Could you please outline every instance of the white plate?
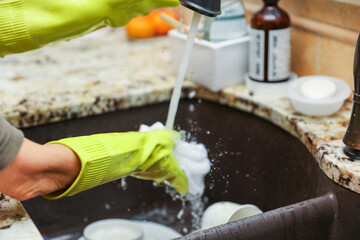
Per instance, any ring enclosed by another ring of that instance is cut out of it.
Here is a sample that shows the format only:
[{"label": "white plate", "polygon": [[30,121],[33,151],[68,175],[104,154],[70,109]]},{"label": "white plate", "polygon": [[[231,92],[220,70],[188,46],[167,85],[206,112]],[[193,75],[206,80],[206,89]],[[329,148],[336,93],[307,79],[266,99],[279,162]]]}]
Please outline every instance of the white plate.
[{"label": "white plate", "polygon": [[[143,228],[144,234],[144,240],[169,240],[175,238],[183,236],[176,231],[171,228],[161,224],[153,222],[145,221],[135,221],[135,220],[131,222],[133,222],[138,224]],[[86,240],[84,239],[86,238],[82,237],[78,239],[81,240]]]}]

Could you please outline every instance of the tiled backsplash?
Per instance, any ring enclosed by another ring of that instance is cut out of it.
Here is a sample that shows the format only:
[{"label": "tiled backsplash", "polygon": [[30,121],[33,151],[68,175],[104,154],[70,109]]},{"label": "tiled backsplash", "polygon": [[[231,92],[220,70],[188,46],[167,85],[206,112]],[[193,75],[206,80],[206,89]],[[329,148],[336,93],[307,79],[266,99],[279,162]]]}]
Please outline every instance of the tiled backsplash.
[{"label": "tiled backsplash", "polygon": [[[345,80],[352,86],[353,82],[353,59],[357,36],[360,31],[360,6],[351,4],[345,2],[354,2],[360,4],[360,0],[341,0],[337,1],[331,0],[280,0],[279,5],[291,15],[293,20],[292,37],[292,70],[301,76],[305,75],[316,74],[329,75],[341,78]],[[244,0],[244,3],[248,19],[250,18],[254,11],[260,9],[263,4],[262,0]]]}]

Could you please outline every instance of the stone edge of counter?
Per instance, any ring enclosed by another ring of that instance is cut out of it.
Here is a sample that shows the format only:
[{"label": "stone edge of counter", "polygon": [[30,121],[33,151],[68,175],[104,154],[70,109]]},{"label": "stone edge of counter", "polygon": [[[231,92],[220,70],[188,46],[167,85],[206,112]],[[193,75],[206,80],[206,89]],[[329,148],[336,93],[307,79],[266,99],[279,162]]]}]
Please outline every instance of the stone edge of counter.
[{"label": "stone edge of counter", "polygon": [[43,239],[40,233],[33,222],[20,202],[0,193],[0,240],[18,239],[35,240],[41,240]]}]

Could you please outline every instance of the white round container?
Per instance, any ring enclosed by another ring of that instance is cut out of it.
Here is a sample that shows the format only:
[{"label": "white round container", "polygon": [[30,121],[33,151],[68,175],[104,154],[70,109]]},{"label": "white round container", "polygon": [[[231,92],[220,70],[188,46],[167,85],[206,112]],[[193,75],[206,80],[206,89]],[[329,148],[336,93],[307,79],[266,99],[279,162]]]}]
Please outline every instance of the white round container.
[{"label": "white round container", "polygon": [[142,227],[140,225],[128,220],[122,219],[104,219],[106,220],[101,220],[90,224],[85,228],[83,233],[85,240],[120,240],[118,239],[125,240],[143,240],[144,235]]},{"label": "white round container", "polygon": [[250,79],[248,74],[245,75],[245,79],[246,87],[252,92],[256,95],[262,95],[273,98],[277,98],[286,97],[287,89],[288,85],[294,80],[297,79],[297,75],[295,73],[291,73],[290,76],[289,80],[284,82],[276,82],[272,83],[266,82],[262,82],[254,81]]},{"label": "white round container", "polygon": [[[305,115],[314,116],[325,116],[333,114],[337,112],[342,106],[345,100],[350,96],[351,90],[349,86],[346,82],[341,79],[333,77],[327,76],[314,75],[312,76],[307,76],[299,78],[295,81],[289,84],[287,91],[287,95],[289,99],[290,99],[295,110]],[[336,88],[335,93],[330,96],[330,97],[318,99],[306,97],[301,92],[301,86],[306,82],[320,79],[329,81],[335,84]]]},{"label": "white round container", "polygon": [[204,213],[202,218],[201,229],[205,229],[213,227],[238,220],[258,214],[263,213],[257,206],[249,204],[239,204],[231,202],[223,201],[225,202],[218,202],[208,207]]}]

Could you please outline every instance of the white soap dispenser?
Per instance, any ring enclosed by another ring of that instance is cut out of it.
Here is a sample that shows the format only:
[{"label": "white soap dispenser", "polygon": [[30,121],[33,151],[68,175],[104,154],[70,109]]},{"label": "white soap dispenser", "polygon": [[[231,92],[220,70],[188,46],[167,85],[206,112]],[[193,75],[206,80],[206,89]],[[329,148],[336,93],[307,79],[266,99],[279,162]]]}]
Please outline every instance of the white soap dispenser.
[{"label": "white soap dispenser", "polygon": [[204,29],[204,39],[213,42],[218,42],[238,38],[247,34],[246,25],[245,12],[241,0],[221,0],[221,8],[222,14],[215,18],[207,17],[205,18]]}]

